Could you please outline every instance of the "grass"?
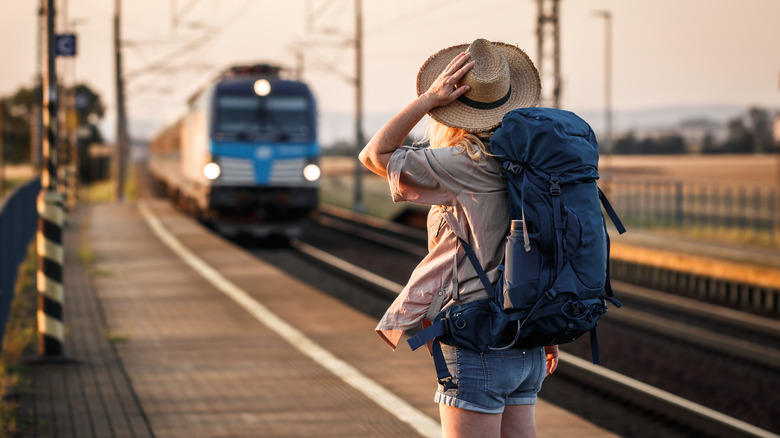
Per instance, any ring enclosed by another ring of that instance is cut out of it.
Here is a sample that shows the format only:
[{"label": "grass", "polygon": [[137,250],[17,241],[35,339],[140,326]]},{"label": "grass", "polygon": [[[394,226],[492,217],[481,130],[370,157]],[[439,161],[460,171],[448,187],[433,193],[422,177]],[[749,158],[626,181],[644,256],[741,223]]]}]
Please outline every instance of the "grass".
[{"label": "grass", "polygon": [[95,262],[97,258],[94,252],[89,248],[83,245],[77,252],[76,256],[79,261],[83,264],[88,266]]},{"label": "grass", "polygon": [[[93,203],[104,203],[115,202],[116,198],[116,180],[112,178],[106,180],[94,182],[88,185],[80,187],[79,192],[79,198],[82,202]],[[133,164],[130,164],[127,174],[127,178],[124,189],[125,199],[133,201],[137,198],[137,183],[136,172]]]},{"label": "grass", "polygon": [[113,202],[115,195],[115,183],[109,179],[104,181],[99,181],[80,188],[79,199],[84,202],[91,203],[102,203]]},{"label": "grass", "polygon": [[37,335],[35,324],[36,320],[36,304],[37,288],[35,282],[37,266],[37,260],[34,245],[30,245],[26,260],[21,265],[9,319],[4,336],[2,354],[0,354],[0,393],[4,401],[0,405],[0,438],[16,436],[20,431],[22,424],[16,395],[24,385],[24,369],[22,363],[22,358],[24,354],[35,342]]},{"label": "grass", "polygon": [[[8,321],[3,339],[3,346],[0,358],[0,438],[18,437],[24,424],[24,420],[19,411],[18,394],[25,385],[23,357],[37,341],[37,287],[36,283],[37,257],[35,242],[28,249],[28,254],[20,269]],[[115,202],[115,181],[103,181],[80,187],[79,198],[84,203],[98,203]],[[75,257],[90,270],[92,276],[111,276],[111,271],[93,268],[98,256],[82,241]],[[125,188],[126,199],[135,200],[136,188],[135,172],[131,171]],[[126,334],[107,331],[105,336],[109,342],[116,343],[129,342],[130,336]],[[9,193],[12,188],[26,180],[9,180],[5,181],[3,194]]]},{"label": "grass", "polygon": [[[388,220],[392,220],[405,210],[414,206],[409,203],[393,203],[388,184],[386,180],[371,174],[364,174],[362,180],[362,191],[365,213],[374,216]],[[352,210],[354,203],[354,176],[351,172],[337,175],[329,175],[321,181],[320,202]]]},{"label": "grass", "polygon": [[105,332],[105,336],[108,341],[113,344],[124,343],[129,342],[131,339],[130,334],[113,332],[112,330],[108,329]]}]

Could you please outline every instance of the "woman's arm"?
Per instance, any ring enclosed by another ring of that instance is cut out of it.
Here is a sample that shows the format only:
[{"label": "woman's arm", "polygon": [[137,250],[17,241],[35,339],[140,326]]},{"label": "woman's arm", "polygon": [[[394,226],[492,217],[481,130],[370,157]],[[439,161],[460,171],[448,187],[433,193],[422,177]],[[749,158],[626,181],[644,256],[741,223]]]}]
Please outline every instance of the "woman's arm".
[{"label": "woman's arm", "polygon": [[457,87],[457,84],[462,78],[473,66],[473,62],[467,62],[470,57],[469,53],[462,53],[454,58],[426,92],[421,95],[394,117],[379,130],[359,154],[360,161],[371,171],[383,177],[387,178],[387,165],[393,152],[401,146],[403,141],[416,124],[433,108],[446,105],[450,103],[469,90],[468,86]]}]

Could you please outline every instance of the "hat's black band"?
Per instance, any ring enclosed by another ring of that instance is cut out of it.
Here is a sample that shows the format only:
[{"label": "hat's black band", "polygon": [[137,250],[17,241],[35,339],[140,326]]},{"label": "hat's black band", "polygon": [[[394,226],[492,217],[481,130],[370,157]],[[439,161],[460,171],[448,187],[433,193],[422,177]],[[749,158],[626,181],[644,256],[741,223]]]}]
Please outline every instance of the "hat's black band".
[{"label": "hat's black band", "polygon": [[501,106],[506,103],[509,99],[511,94],[511,84],[505,96],[495,101],[491,102],[481,102],[469,99],[463,95],[459,96],[457,100],[466,105],[472,108],[480,110],[488,110],[497,108]]}]

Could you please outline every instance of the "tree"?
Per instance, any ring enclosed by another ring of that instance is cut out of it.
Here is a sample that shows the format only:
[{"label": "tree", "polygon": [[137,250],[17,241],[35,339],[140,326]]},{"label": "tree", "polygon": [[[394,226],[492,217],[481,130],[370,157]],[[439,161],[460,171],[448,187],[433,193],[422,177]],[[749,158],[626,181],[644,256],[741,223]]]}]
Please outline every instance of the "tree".
[{"label": "tree", "polygon": [[729,121],[727,127],[727,138],[723,146],[723,153],[749,153],[753,151],[754,144],[752,132],[746,127],[744,121],[740,116]]},{"label": "tree", "polygon": [[669,135],[665,135],[657,139],[653,147],[653,151],[646,151],[643,153],[666,154],[682,154],[686,152],[686,143],[682,136],[675,134],[671,134]]},{"label": "tree", "polygon": [[647,137],[641,140],[636,139],[634,132],[629,132],[627,135],[617,140],[614,149],[614,153],[619,154],[681,154],[686,152],[686,144],[684,139],[680,135],[674,134],[664,135],[656,139]]},{"label": "tree", "polygon": [[[37,103],[41,102],[41,94],[40,87],[31,88],[21,87],[9,97],[1,99],[5,104],[7,113],[5,122],[6,126],[4,137],[5,157],[8,162],[15,163],[25,163],[30,161],[31,157],[32,126],[35,119],[34,113]],[[88,128],[83,131],[90,135],[80,138],[80,144],[103,143],[103,138],[96,124],[104,117],[105,108],[99,95],[84,83],[75,86],[76,94],[82,96],[77,100],[80,104],[77,110],[80,123]],[[60,91],[61,96],[70,96],[70,89]]]},{"label": "tree", "polygon": [[31,117],[36,99],[40,100],[40,93],[39,89],[34,90],[22,87],[9,97],[2,99],[5,106],[6,112],[4,138],[5,160],[10,163],[18,163],[29,162],[30,158],[31,130]]},{"label": "tree", "polygon": [[701,152],[704,154],[713,154],[722,153],[722,147],[715,140],[714,136],[709,132],[705,134],[705,135],[702,141],[702,148]]},{"label": "tree", "polygon": [[618,154],[638,154],[638,143],[633,132],[630,132],[616,141],[613,149],[613,153]]},{"label": "tree", "polygon": [[769,111],[758,107],[751,107],[748,112],[748,117],[750,122],[753,140],[753,151],[757,153],[764,153],[772,151],[772,123]]}]

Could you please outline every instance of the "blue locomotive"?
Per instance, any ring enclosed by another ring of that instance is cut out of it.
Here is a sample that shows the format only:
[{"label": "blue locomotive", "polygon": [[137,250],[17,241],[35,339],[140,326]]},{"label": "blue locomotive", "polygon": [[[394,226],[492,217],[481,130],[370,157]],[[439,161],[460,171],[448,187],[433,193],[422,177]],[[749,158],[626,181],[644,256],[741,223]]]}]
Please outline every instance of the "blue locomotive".
[{"label": "blue locomotive", "polygon": [[226,235],[246,233],[259,237],[274,235],[293,237],[300,235],[307,220],[317,208],[320,175],[316,101],[309,87],[304,82],[282,79],[279,67],[267,65],[232,67],[219,76],[217,80],[191,98],[185,115],[150,142],[149,169],[154,179],[165,188],[169,197],[182,209]]}]

